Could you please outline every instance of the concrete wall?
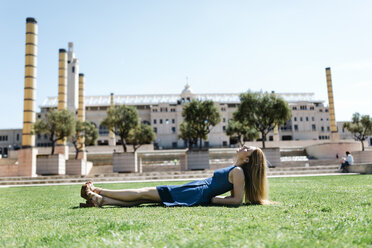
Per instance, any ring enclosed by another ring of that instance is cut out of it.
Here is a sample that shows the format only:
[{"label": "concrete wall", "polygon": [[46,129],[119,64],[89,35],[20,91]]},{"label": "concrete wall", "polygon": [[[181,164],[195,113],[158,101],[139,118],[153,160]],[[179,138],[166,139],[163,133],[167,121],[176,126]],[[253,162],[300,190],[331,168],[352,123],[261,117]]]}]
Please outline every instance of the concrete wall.
[{"label": "concrete wall", "polygon": [[338,156],[341,161],[341,158],[346,156],[345,153],[347,151],[354,151],[361,150],[361,146],[360,142],[332,142],[334,143],[329,143],[317,144],[306,147],[306,151],[308,155],[313,157],[317,159],[334,159]]},{"label": "concrete wall", "polygon": [[354,163],[372,163],[372,151],[350,151],[354,159]]},{"label": "concrete wall", "polygon": [[0,177],[13,177],[18,176],[18,165],[14,164],[6,164],[4,165],[0,165]]},{"label": "concrete wall", "polygon": [[36,174],[41,175],[64,175],[66,172],[66,162],[65,158],[63,154],[56,154],[54,155],[38,155],[37,157],[37,161]]},{"label": "concrete wall", "polygon": [[132,152],[129,152],[125,153],[114,153],[113,156],[113,171],[116,172],[139,172],[139,170],[137,160],[137,154]]}]

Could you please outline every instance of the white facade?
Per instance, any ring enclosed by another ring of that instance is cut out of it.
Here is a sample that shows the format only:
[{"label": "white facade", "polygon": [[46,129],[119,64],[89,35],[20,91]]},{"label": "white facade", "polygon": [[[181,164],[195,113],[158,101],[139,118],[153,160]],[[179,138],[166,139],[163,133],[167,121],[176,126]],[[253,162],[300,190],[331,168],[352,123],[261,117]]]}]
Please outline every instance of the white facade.
[{"label": "white facade", "polygon": [[67,64],[68,62],[67,75],[67,109],[74,113],[76,113],[77,109],[78,109],[79,83],[79,62],[75,55],[74,51],[73,44],[74,43],[70,42],[68,44],[68,51],[67,55],[68,59]]},{"label": "white facade", "polygon": [[[212,129],[207,142],[210,147],[224,147],[234,143],[225,133],[229,121],[240,102],[239,93],[202,94],[194,93],[187,84],[180,94],[159,94],[137,95],[114,95],[114,103],[117,105],[131,105],[136,107],[142,122],[151,125],[156,133],[155,147],[164,148],[171,148],[184,147],[184,141],[178,138],[180,134],[179,125],[183,121],[182,114],[183,105],[193,99],[208,100],[214,101],[221,113],[221,122]],[[279,140],[325,140],[330,138],[330,124],[328,107],[324,106],[323,101],[316,100],[313,93],[277,93],[287,101],[292,111],[292,118],[286,124],[279,128]],[[99,129],[99,135],[98,144],[103,145],[108,144],[109,138],[109,132],[100,124],[106,116],[106,112],[110,105],[110,95],[105,96],[85,96],[86,116],[86,120],[94,123]],[[42,113],[46,113],[48,109],[57,107],[57,97],[49,97],[43,103],[41,107]],[[273,140],[275,135],[271,132],[266,139]]]}]

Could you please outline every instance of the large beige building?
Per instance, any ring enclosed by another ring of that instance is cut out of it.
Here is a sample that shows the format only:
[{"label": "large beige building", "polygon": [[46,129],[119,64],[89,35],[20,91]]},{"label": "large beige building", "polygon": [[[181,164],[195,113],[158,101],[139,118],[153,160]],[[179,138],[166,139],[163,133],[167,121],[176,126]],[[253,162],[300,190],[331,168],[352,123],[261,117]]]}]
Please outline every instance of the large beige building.
[{"label": "large beige building", "polygon": [[[182,114],[183,105],[193,99],[208,100],[212,100],[217,106],[221,113],[221,122],[213,128],[208,138],[207,145],[211,147],[227,147],[234,144],[234,141],[229,138],[225,133],[228,123],[237,107],[240,102],[239,97],[239,93],[208,93],[202,94],[193,92],[187,84],[180,94],[159,94],[137,95],[114,95],[114,105],[131,105],[137,107],[141,121],[152,126],[157,136],[154,145],[159,148],[180,148],[185,146],[184,141],[178,138],[180,134],[179,125],[183,121]],[[321,100],[315,99],[314,93],[276,93],[285,99],[289,104],[292,111],[292,119],[279,128],[279,140],[322,140],[330,138],[330,125],[328,109]],[[86,120],[95,124],[99,130],[99,134],[98,145],[108,145],[109,141],[109,132],[100,124],[106,116],[106,112],[110,105],[110,96],[85,96],[86,114]],[[38,118],[42,118],[49,110],[57,107],[57,97],[48,97],[41,105],[41,113],[38,114]],[[273,132],[267,136],[269,140],[273,140]],[[46,144],[40,136],[39,145]]]}]

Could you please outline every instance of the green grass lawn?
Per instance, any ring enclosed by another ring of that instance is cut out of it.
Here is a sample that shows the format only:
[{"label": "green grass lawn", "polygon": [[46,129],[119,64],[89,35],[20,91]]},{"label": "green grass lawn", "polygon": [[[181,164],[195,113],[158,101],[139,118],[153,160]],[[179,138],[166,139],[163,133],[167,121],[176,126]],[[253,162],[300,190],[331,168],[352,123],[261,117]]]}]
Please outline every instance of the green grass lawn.
[{"label": "green grass lawn", "polygon": [[[274,178],[269,180],[271,199],[280,203],[274,206],[255,206],[245,205],[238,208],[218,207],[183,207],[167,208],[155,205],[127,208],[118,208],[112,207],[81,209],[77,207],[82,200],[80,196],[80,186],[55,186],[0,188],[0,246],[5,247],[155,247],[328,247],[372,247],[372,174],[352,176],[308,177],[288,178]],[[124,184],[104,184],[105,187],[115,189],[159,185],[159,183],[128,183]],[[167,184],[182,184],[173,182]]]}]

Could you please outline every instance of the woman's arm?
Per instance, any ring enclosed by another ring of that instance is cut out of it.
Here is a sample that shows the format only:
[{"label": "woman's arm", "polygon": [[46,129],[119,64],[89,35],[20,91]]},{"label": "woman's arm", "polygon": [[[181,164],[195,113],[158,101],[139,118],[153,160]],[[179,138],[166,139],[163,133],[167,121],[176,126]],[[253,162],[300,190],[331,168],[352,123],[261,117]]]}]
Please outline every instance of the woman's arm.
[{"label": "woman's arm", "polygon": [[232,177],[233,189],[230,196],[218,196],[214,197],[211,199],[211,203],[221,205],[241,205],[243,200],[244,192],[244,182],[245,184],[244,174],[243,170],[239,167],[236,168],[231,171]]}]

